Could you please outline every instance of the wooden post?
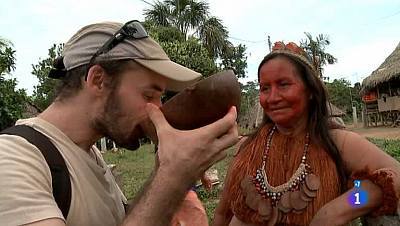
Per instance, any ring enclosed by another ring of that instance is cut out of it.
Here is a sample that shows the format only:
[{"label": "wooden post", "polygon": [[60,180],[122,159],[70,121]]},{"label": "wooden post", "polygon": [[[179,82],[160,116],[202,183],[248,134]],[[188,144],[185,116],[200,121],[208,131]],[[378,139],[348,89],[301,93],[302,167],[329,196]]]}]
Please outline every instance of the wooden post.
[{"label": "wooden post", "polygon": [[357,128],[358,124],[357,114],[356,110],[356,106],[352,106],[353,114],[353,122],[354,128]]},{"label": "wooden post", "polygon": [[103,153],[107,151],[106,142],[106,138],[104,137],[102,138],[101,139],[101,152],[103,152]]},{"label": "wooden post", "polygon": [[113,140],[112,143],[113,146],[112,150],[113,152],[117,152],[118,150],[118,149],[115,142]]},{"label": "wooden post", "polygon": [[368,127],[367,124],[365,112],[366,110],[365,104],[364,102],[363,107],[361,113],[362,123],[364,128]]}]

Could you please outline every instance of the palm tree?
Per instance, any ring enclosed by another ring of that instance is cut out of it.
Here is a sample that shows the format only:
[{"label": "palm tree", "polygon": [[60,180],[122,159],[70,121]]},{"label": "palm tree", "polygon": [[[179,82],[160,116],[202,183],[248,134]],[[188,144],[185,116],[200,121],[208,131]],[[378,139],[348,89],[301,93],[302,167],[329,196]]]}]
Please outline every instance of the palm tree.
[{"label": "palm tree", "polygon": [[146,20],[157,24],[161,26],[165,26],[166,27],[171,26],[171,20],[170,18],[172,13],[171,12],[169,6],[158,1],[154,4],[152,9],[145,9]]},{"label": "palm tree", "polygon": [[330,43],[329,38],[327,35],[321,34],[317,35],[315,41],[314,39],[310,33],[306,32],[305,33],[305,34],[307,38],[306,39],[301,41],[300,43],[302,48],[306,51],[311,58],[314,66],[317,70],[319,74],[320,78],[323,78],[322,73],[323,69],[322,67],[327,64],[333,64],[337,62],[337,59],[332,55],[326,52],[325,51],[326,45],[327,47]]},{"label": "palm tree", "polygon": [[215,17],[210,17],[205,21],[198,27],[197,32],[199,38],[203,43],[213,57],[216,57],[229,50],[233,45],[228,40],[228,32],[223,25],[221,20]]},{"label": "palm tree", "polygon": [[200,0],[164,0],[163,2],[157,1],[151,9],[147,9],[144,13],[147,20],[161,26],[168,26],[177,28],[184,34],[186,39],[190,36],[190,32],[193,36],[197,36],[202,42],[209,52],[211,56],[215,58],[228,48],[227,46],[231,46],[230,42],[227,40],[228,36],[228,32],[219,18],[209,16],[209,6],[207,2]]},{"label": "palm tree", "polygon": [[195,0],[164,0],[164,2],[157,1],[153,6],[153,8],[145,10],[146,19],[155,23],[162,26],[172,26],[177,28],[187,37],[190,29],[195,29],[201,25],[207,18],[209,9],[208,3],[200,1],[198,2]]},{"label": "palm tree", "polygon": [[3,73],[5,73],[6,74],[11,72],[11,71],[15,70],[15,60],[16,62],[15,55],[15,50],[13,50],[13,44],[9,41],[5,39],[1,38],[0,39],[0,78]]}]

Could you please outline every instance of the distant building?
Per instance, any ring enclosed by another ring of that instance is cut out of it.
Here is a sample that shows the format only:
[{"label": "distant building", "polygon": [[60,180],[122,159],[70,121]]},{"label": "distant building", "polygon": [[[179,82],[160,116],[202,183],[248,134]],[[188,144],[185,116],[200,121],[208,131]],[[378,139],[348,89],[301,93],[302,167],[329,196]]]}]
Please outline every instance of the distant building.
[{"label": "distant building", "polygon": [[400,120],[400,42],[395,49],[376,70],[371,73],[372,74],[363,80],[360,93],[364,104],[363,112],[366,126],[376,125],[396,125]]},{"label": "distant building", "polygon": [[24,104],[26,105],[25,110],[22,114],[22,118],[28,118],[35,117],[42,111],[39,108],[29,101],[28,101]]}]

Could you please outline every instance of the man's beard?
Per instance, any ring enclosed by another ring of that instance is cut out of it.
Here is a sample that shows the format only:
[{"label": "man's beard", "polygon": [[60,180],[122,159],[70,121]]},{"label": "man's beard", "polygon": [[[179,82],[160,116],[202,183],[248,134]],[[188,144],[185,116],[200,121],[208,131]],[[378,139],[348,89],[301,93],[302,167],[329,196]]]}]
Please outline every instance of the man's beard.
[{"label": "man's beard", "polygon": [[118,120],[121,116],[121,105],[118,98],[113,91],[109,94],[103,112],[91,122],[93,128],[98,131],[105,136],[113,140],[117,145],[117,146],[131,150],[135,150],[140,147],[139,138],[143,137],[143,132],[140,126],[138,125],[135,130],[125,132],[120,130],[120,125],[118,124]]}]

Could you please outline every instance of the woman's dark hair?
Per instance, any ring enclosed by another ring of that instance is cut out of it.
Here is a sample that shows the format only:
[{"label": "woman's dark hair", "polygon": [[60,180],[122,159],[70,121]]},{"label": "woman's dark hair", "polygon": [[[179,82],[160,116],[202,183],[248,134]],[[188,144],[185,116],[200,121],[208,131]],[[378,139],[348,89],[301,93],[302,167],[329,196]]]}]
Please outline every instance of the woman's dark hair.
[{"label": "woman's dark hair", "polygon": [[[328,121],[329,115],[327,104],[327,92],[321,80],[316,75],[311,73],[309,68],[308,70],[301,61],[296,59],[293,57],[286,56],[281,54],[265,58],[261,62],[258,68],[258,81],[260,81],[260,70],[263,65],[270,60],[275,58],[282,57],[289,60],[296,68],[301,78],[311,95],[309,106],[308,128],[310,129],[310,133],[311,139],[323,148],[333,160],[336,166],[340,182],[341,190],[343,194],[347,189],[347,177],[345,172],[343,160],[338,149],[330,136],[329,131],[332,127],[330,126]],[[271,119],[264,113],[263,121],[253,133],[249,134],[249,139],[246,140],[243,146],[245,146],[250,143],[265,124],[273,123]]]},{"label": "woman's dark hair", "polygon": [[[55,101],[62,101],[77,94],[82,88],[83,81],[88,71],[89,64],[86,64],[70,70],[66,72],[66,75],[62,78],[60,78],[58,84],[55,89]],[[106,84],[109,88],[115,88],[119,84],[121,75],[120,77],[119,75],[132,66],[132,60],[103,60],[95,63],[102,67],[110,78]]]}]

